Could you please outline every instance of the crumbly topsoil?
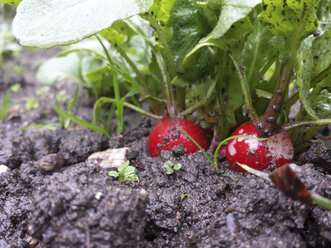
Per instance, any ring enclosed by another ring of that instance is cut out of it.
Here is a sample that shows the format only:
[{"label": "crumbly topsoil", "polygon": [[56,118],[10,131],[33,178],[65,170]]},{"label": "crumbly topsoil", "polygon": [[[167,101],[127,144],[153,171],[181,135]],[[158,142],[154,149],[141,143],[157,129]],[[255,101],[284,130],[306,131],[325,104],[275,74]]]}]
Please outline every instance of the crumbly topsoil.
[{"label": "crumbly topsoil", "polygon": [[[331,212],[316,206],[310,206],[287,198],[268,182],[253,175],[237,173],[228,170],[224,162],[220,161],[220,172],[216,174],[206,158],[199,152],[190,156],[181,155],[181,148],[168,152],[162,152],[160,157],[152,158],[146,153],[146,141],[153,122],[143,117],[138,127],[126,132],[120,136],[114,136],[108,141],[100,135],[88,130],[68,131],[46,131],[41,134],[25,133],[12,127],[10,121],[0,125],[0,163],[8,166],[10,170],[0,175],[0,247],[242,247],[331,247]],[[88,155],[101,149],[131,147],[131,152],[126,156],[135,168],[140,182],[126,182],[122,184],[117,180],[109,177],[105,170],[86,162]],[[309,189],[331,199],[331,175],[321,173],[311,164],[306,164],[300,167],[299,176],[306,184]],[[163,165],[168,160],[183,164],[180,170],[168,176]],[[42,161],[48,161],[51,166],[46,168],[42,166]],[[53,155],[61,160],[54,159]]]},{"label": "crumbly topsoil", "polygon": [[[106,247],[194,247],[198,248],[213,247],[250,247],[254,248],[289,247],[331,247],[331,212],[316,206],[312,206],[289,199],[268,182],[251,174],[236,173],[227,169],[224,159],[219,160],[219,173],[215,174],[212,166],[201,152],[185,156],[180,146],[170,152],[162,152],[160,157],[153,158],[148,155],[146,148],[148,135],[153,126],[153,121],[135,115],[127,122],[137,124],[120,136],[114,136],[109,140],[90,130],[20,131],[21,126],[40,123],[40,119],[52,122],[57,121],[56,115],[47,102],[43,106],[44,112],[26,112],[21,97],[33,96],[36,86],[22,80],[22,90],[11,101],[18,102],[19,110],[11,112],[8,119],[0,124],[0,165],[6,165],[8,170],[0,174],[0,248],[48,247],[52,248],[77,247],[93,248]],[[325,197],[331,198],[330,156],[331,142],[320,140],[296,160],[300,165],[298,175],[310,190],[320,194]],[[106,170],[85,161],[93,152],[122,147],[130,147],[132,151],[126,155],[135,168],[140,182],[126,182],[122,184],[116,179],[109,177]],[[167,174],[163,165],[168,160],[181,163],[183,168],[171,175]],[[2,81],[0,94],[1,98],[9,85]],[[91,106],[80,104],[80,110],[83,105],[86,111],[91,111]],[[79,112],[78,116],[88,116],[90,112]]]}]

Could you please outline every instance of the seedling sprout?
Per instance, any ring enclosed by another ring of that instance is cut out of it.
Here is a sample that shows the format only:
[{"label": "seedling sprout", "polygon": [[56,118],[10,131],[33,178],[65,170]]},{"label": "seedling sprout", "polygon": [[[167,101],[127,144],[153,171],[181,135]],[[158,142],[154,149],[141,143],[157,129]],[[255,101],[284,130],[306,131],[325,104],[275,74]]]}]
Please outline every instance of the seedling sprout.
[{"label": "seedling sprout", "polygon": [[139,181],[138,175],[135,173],[135,169],[137,169],[133,166],[129,166],[130,162],[131,161],[128,161],[126,162],[117,168],[117,171],[112,171],[108,172],[108,175],[115,178],[118,178],[120,181],[122,183],[126,181]]},{"label": "seedling sprout", "polygon": [[175,171],[179,171],[182,167],[182,164],[181,163],[177,163],[173,164],[173,162],[172,162],[169,160],[164,163],[165,170],[166,168],[166,173],[169,175],[174,174]]}]

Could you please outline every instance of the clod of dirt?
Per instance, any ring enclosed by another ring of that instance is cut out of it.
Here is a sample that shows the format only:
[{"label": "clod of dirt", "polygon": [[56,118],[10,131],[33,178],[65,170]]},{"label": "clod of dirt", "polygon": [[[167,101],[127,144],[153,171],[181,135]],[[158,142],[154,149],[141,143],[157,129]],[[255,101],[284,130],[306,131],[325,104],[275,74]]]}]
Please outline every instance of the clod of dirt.
[{"label": "clod of dirt", "polygon": [[58,154],[49,154],[45,156],[37,162],[38,165],[41,170],[42,171],[47,173],[52,171],[57,170],[61,168],[63,164],[63,160],[61,156]]},{"label": "clod of dirt", "polygon": [[327,140],[323,141],[324,140],[319,140],[316,142],[314,142],[310,148],[299,156],[299,162],[302,164],[306,163],[310,163],[314,164],[321,169],[326,171],[327,173],[331,174],[331,140]]},{"label": "clod of dirt", "polygon": [[183,145],[177,145],[179,146],[174,146],[171,150],[174,156],[176,157],[181,156],[185,154],[187,150]]},{"label": "clod of dirt", "polygon": [[143,235],[147,217],[145,212],[146,204],[146,191],[142,190],[138,190],[126,189],[122,187],[111,186],[109,177],[105,171],[101,171],[96,167],[89,167],[82,163],[70,167],[59,173],[55,173],[45,181],[45,186],[35,193],[33,201],[32,211],[29,215],[29,222],[28,231],[31,236],[38,239],[47,247],[69,248],[84,247],[139,247],[139,241],[143,240]]},{"label": "clod of dirt", "polygon": [[[330,226],[330,212],[320,208],[303,204],[297,201],[293,201],[286,197],[273,186],[262,179],[252,175],[247,175],[247,177],[242,177],[236,183],[235,188],[231,187],[233,192],[236,197],[228,199],[232,201],[226,208],[218,208],[214,229],[211,232],[210,236],[204,238],[203,242],[197,247],[287,247],[329,247],[331,241],[328,236],[331,231]],[[299,177],[305,184],[310,191],[316,192],[326,197],[331,198],[331,189],[329,185],[331,179],[330,175],[325,178],[323,174],[316,172],[310,164],[299,168],[297,172]],[[234,226],[229,224],[229,218],[227,213],[234,213],[234,218],[239,225],[234,233]],[[262,195],[263,191],[270,193]]]},{"label": "clod of dirt", "polygon": [[24,239],[26,236],[26,227],[29,221],[27,214],[31,209],[31,200],[30,196],[32,188],[41,186],[42,181],[37,169],[33,167],[33,163],[23,163],[20,169],[9,170],[6,172],[0,174],[0,247],[27,247]]},{"label": "clod of dirt", "polygon": [[64,137],[60,134],[59,146],[59,150],[58,154],[61,155],[66,165],[70,165],[82,162],[86,160],[88,156],[95,152],[108,148],[108,140],[102,135],[98,133],[88,130],[79,130],[67,132],[66,137]]},{"label": "clod of dirt", "polygon": [[2,140],[0,147],[4,147],[4,148],[0,150],[0,164],[6,165],[8,167],[12,169],[17,168],[21,165],[22,162],[25,162],[30,161],[34,159],[34,144],[29,138],[24,136],[25,135],[17,135],[12,138],[8,139]]}]

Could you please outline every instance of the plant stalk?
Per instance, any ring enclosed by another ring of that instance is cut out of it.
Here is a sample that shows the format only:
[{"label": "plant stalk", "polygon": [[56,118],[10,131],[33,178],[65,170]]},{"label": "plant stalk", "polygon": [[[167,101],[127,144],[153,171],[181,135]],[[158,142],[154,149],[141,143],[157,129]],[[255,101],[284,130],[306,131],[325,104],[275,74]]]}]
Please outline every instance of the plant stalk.
[{"label": "plant stalk", "polygon": [[245,105],[247,109],[249,116],[253,123],[256,129],[260,132],[262,128],[262,123],[257,114],[252,103],[249,86],[246,77],[243,67],[242,69],[239,64],[236,60],[232,55],[230,51],[228,53],[234,65],[236,70],[239,77],[243,95],[244,99]]},{"label": "plant stalk", "polygon": [[302,126],[306,126],[321,125],[326,125],[331,124],[331,119],[321,119],[317,120],[309,121],[304,121],[295,123],[291,123],[283,125],[282,128],[283,131],[289,131],[290,129]]},{"label": "plant stalk", "polygon": [[135,64],[126,53],[120,46],[117,45],[115,46],[117,50],[121,55],[127,62],[130,66],[137,76],[138,79],[141,84],[144,96],[145,95],[150,95],[151,93],[149,90],[148,85],[146,81],[144,76],[142,74],[138,69]]},{"label": "plant stalk", "polygon": [[176,89],[175,93],[176,101],[175,100],[176,107],[175,107],[178,112],[184,111],[185,109],[185,105],[186,89],[182,87],[178,86],[176,86],[175,89]]},{"label": "plant stalk", "polygon": [[331,200],[328,199],[322,196],[315,193],[311,193],[311,197],[313,201],[312,204],[317,205],[318,205],[325,208],[329,210],[331,210]]},{"label": "plant stalk", "polygon": [[174,57],[168,45],[168,43],[164,34],[162,31],[160,26],[157,21],[152,17],[148,15],[143,16],[149,21],[152,27],[155,31],[163,48],[161,51],[163,56],[167,62],[167,68],[172,79],[176,76],[176,67]]},{"label": "plant stalk", "polygon": [[162,58],[160,54],[159,53],[155,53],[155,58],[159,66],[161,72],[163,84],[167,101],[167,108],[169,116],[172,117],[175,115],[175,102],[173,93],[172,89],[172,85],[169,79],[170,75],[169,77],[168,71],[164,67],[162,62]]},{"label": "plant stalk", "polygon": [[[167,40],[163,33],[159,24],[156,19],[155,19],[147,13],[144,16],[149,22],[152,27],[155,31],[158,37],[159,42],[162,46],[162,49],[160,50],[166,66],[163,69],[163,66],[160,66],[160,69],[167,72],[168,76],[167,78],[164,78],[164,85],[168,103],[168,110],[170,117],[176,115],[176,107],[185,109],[185,89],[180,89],[179,90],[177,86],[178,93],[177,91],[176,102],[175,99],[171,82],[176,77],[177,73],[175,61],[174,57],[170,48],[169,48]],[[161,61],[158,61],[159,65]]]},{"label": "plant stalk", "polygon": [[277,123],[278,118],[282,109],[282,104],[284,100],[285,94],[287,91],[290,80],[293,73],[293,66],[289,63],[285,63],[281,65],[280,76],[277,83],[272,97],[266,111],[264,115],[263,124],[263,129],[261,135],[265,137],[271,136],[277,133],[281,129]]},{"label": "plant stalk", "polygon": [[[131,109],[137,112],[150,117],[154,119],[161,119],[164,117],[162,116],[156,115],[142,109],[132,104],[128,103],[124,101],[123,105],[126,107]],[[100,97],[94,106],[94,111],[93,109],[95,123],[97,119],[97,117],[95,113],[97,112],[96,110],[102,105],[106,103],[116,103],[116,99],[105,97]]]}]

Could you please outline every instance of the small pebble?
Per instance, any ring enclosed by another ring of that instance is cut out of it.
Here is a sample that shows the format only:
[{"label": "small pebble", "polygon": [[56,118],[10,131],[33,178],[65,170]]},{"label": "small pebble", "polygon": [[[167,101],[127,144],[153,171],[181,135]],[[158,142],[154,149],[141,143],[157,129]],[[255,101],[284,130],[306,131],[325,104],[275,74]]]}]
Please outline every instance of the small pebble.
[{"label": "small pebble", "polygon": [[9,168],[8,167],[4,165],[0,165],[0,174],[7,172]]}]

